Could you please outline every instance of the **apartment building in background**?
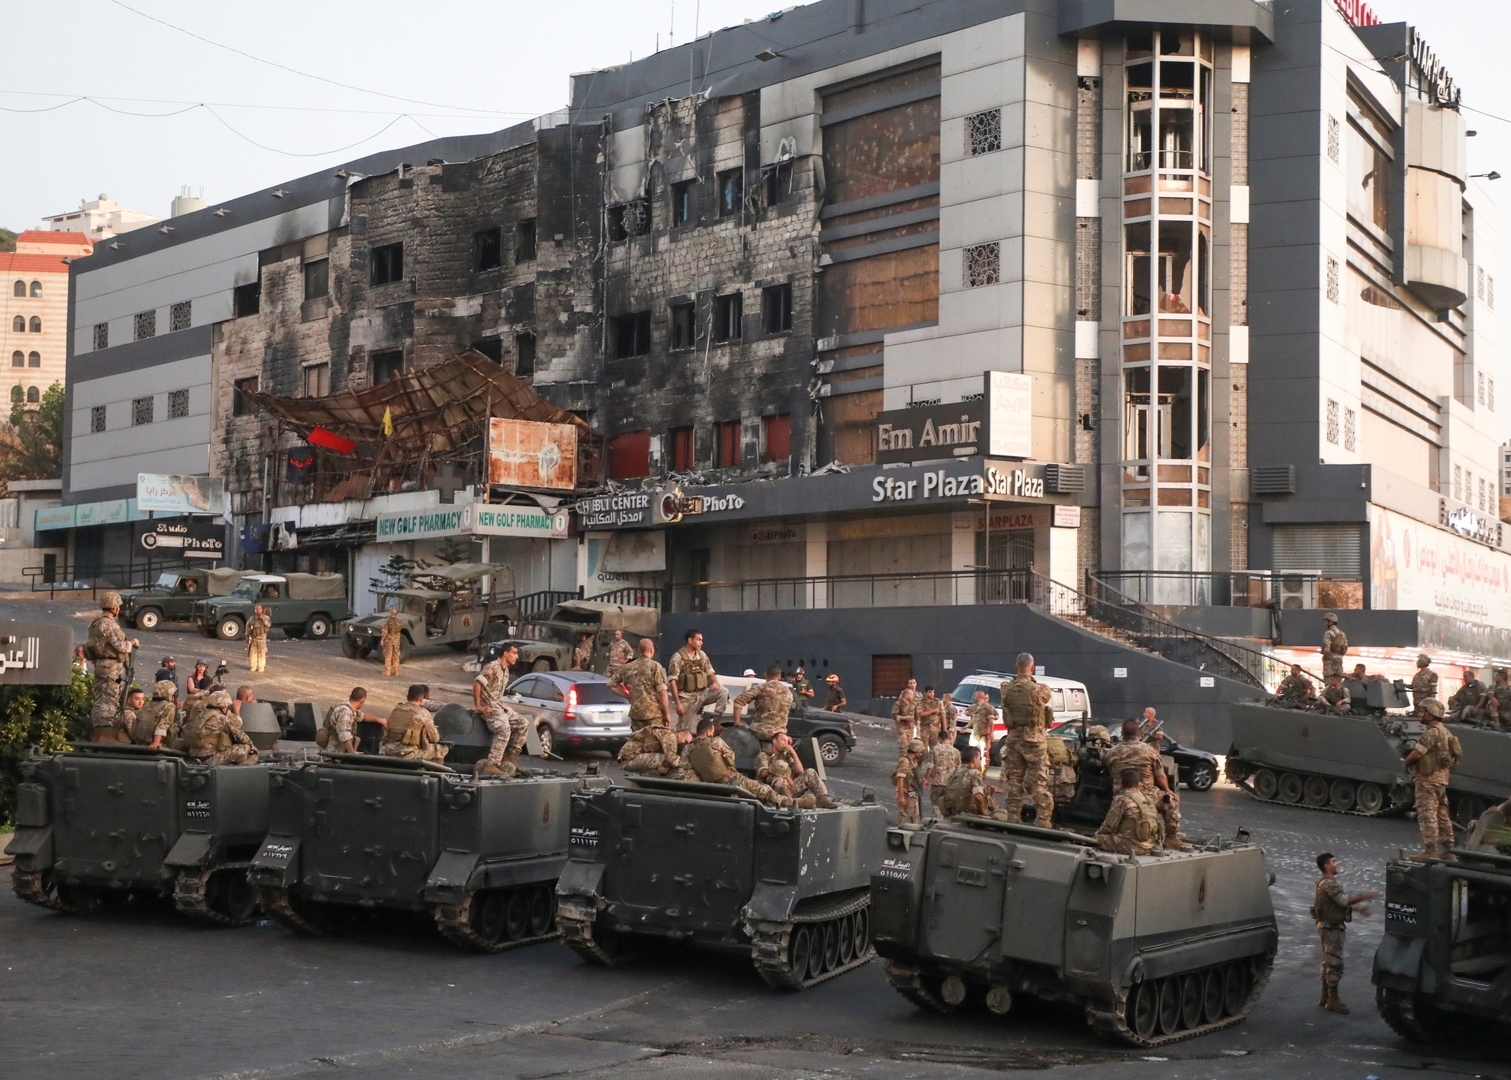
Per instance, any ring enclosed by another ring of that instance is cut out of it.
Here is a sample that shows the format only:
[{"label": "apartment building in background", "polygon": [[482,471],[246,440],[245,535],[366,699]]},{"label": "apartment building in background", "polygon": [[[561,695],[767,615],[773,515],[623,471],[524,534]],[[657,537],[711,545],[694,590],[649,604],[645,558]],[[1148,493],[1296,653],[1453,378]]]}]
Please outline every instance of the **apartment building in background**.
[{"label": "apartment building in background", "polygon": [[83,233],[28,230],[18,235],[14,252],[0,253],[0,348],[9,403],[35,407],[52,384],[64,382],[66,366],[67,319],[70,260],[90,255],[94,245]]}]

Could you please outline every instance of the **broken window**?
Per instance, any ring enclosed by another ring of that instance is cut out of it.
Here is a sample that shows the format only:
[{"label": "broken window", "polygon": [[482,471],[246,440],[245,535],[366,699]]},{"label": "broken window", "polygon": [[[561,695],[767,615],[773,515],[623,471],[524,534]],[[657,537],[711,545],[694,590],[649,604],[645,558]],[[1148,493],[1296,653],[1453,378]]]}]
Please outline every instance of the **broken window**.
[{"label": "broken window", "polygon": [[401,281],[404,275],[404,261],[403,242],[397,242],[376,247],[371,250],[371,264],[370,281],[373,286]]},{"label": "broken window", "polygon": [[168,419],[186,418],[189,414],[189,389],[182,389],[169,392],[168,397]]},{"label": "broken window", "polygon": [[740,214],[743,208],[744,180],[743,169],[727,170],[718,174],[719,196],[719,217],[726,217]]},{"label": "broken window", "polygon": [[789,160],[767,167],[765,174],[765,203],[769,207],[778,205],[791,195],[793,190],[793,163]]},{"label": "broken window", "polygon": [[471,342],[470,348],[484,356],[495,363],[502,363],[502,339],[496,336]]},{"label": "broken window", "polygon": [[971,288],[999,284],[1001,279],[1000,250],[1000,243],[995,242],[964,248],[964,277],[966,287]]},{"label": "broken window", "polygon": [[650,475],[650,430],[637,430],[610,437],[607,441],[608,479],[621,480],[641,478]]},{"label": "broken window", "polygon": [[256,374],[233,381],[232,416],[239,416],[250,415],[254,410],[254,404],[247,395],[257,393],[259,389],[259,378]]},{"label": "broken window", "polygon": [[329,296],[329,258],[323,258],[305,262],[303,266],[304,288],[304,297],[306,301],[323,298]]},{"label": "broken window", "polygon": [[93,346],[95,350],[99,350],[107,348],[109,344],[109,323],[100,323],[93,326]]},{"label": "broken window", "polygon": [[978,156],[1002,150],[1002,116],[1001,109],[994,109],[967,116],[965,120],[966,150],[972,156]]},{"label": "broken window", "polygon": [[[304,397],[322,397],[330,394],[330,363],[325,363],[306,365],[302,370]],[[375,370],[383,357],[389,356],[398,358],[397,368],[402,366],[402,353],[393,353],[389,354],[378,354],[372,358]]]},{"label": "broken window", "polygon": [[536,223],[534,219],[527,219],[517,222],[515,229],[515,263],[521,263],[536,260],[537,239],[536,234]]},{"label": "broken window", "polygon": [[608,237],[610,241],[617,242],[648,233],[650,225],[650,215],[648,199],[637,199],[630,202],[609,207],[607,215]]},{"label": "broken window", "polygon": [[515,375],[520,378],[529,378],[534,376],[536,361],[536,347],[537,343],[535,333],[521,332],[515,336]]},{"label": "broken window", "polygon": [[1151,280],[1150,238],[1151,228],[1148,223],[1126,225],[1125,234],[1126,271],[1125,276],[1125,316],[1149,315],[1150,311]]},{"label": "broken window", "polygon": [[717,447],[718,451],[717,466],[723,468],[734,468],[740,466],[742,458],[742,440],[741,431],[742,425],[740,420],[730,420],[717,424]]},{"label": "broken window", "polygon": [[170,332],[176,332],[190,329],[192,322],[192,301],[183,301],[170,306]]},{"label": "broken window", "polygon": [[1192,457],[1192,400],[1191,369],[1187,367],[1161,367],[1158,374],[1159,394],[1158,410],[1159,454],[1161,458],[1185,459]]},{"label": "broken window", "polygon": [[[1150,373],[1147,367],[1125,369],[1125,415],[1124,422],[1125,440],[1124,461],[1148,461],[1152,428],[1150,410]],[[1147,478],[1147,473],[1141,470],[1139,478]]]},{"label": "broken window", "polygon": [[672,184],[670,188],[671,206],[671,222],[674,227],[691,224],[694,219],[693,205],[695,181],[689,180]]},{"label": "broken window", "polygon": [[134,340],[142,340],[151,338],[156,335],[156,310],[151,310],[138,313],[133,317]]},{"label": "broken window", "polygon": [[669,304],[669,349],[673,351],[691,349],[696,345],[695,327],[695,305],[690,302]]},{"label": "broken window", "polygon": [[133,426],[141,426],[153,423],[155,399],[152,395],[133,399],[132,408],[132,420]]},{"label": "broken window", "polygon": [[762,417],[762,461],[767,463],[785,461],[791,457],[791,415],[784,413]]},{"label": "broken window", "polygon": [[762,296],[763,322],[766,333],[772,335],[790,332],[792,328],[792,287],[789,283],[764,288]]},{"label": "broken window", "polygon": [[102,433],[106,430],[107,406],[95,406],[91,408],[91,433]]},{"label": "broken window", "polygon": [[1391,145],[1390,129],[1357,99],[1352,102],[1368,123],[1367,129],[1351,121],[1348,130],[1348,165],[1349,175],[1348,206],[1350,215],[1387,233],[1389,228],[1389,207],[1393,161],[1384,148]]},{"label": "broken window", "polygon": [[668,441],[671,451],[671,470],[677,472],[686,472],[694,469],[694,429],[690,427],[683,427],[670,430],[668,434]]},{"label": "broken window", "polygon": [[717,342],[739,341],[742,337],[743,295],[738,292],[716,297],[714,301],[714,314],[713,339]]},{"label": "broken window", "polygon": [[[1195,168],[1194,149],[1194,125],[1193,110],[1188,107],[1173,107],[1162,99],[1159,115],[1159,157],[1161,170],[1189,170]],[[1190,65],[1180,65],[1189,69]],[[1166,92],[1162,86],[1162,94]]]},{"label": "broken window", "polygon": [[[403,350],[393,350],[373,354],[371,361],[372,385],[380,385],[393,380],[403,371]],[[325,367],[328,372],[328,365],[315,365],[319,367]],[[307,373],[314,369],[306,368]]]},{"label": "broken window", "polygon": [[258,314],[260,310],[260,278],[259,281],[237,286],[233,290],[233,318],[239,318]]},{"label": "broken window", "polygon": [[646,355],[650,350],[650,335],[651,317],[649,311],[615,316],[610,321],[610,333],[613,358],[618,359]]},{"label": "broken window", "polygon": [[495,226],[474,232],[472,241],[473,271],[478,273],[499,269],[502,265],[502,231],[500,227]]}]

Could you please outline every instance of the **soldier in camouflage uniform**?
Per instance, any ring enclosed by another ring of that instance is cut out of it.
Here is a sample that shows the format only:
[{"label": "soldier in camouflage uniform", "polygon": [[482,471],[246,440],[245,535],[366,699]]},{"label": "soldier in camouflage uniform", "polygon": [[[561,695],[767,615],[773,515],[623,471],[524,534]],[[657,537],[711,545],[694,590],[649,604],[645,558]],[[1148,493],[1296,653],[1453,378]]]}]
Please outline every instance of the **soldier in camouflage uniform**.
[{"label": "soldier in camouflage uniform", "polygon": [[696,772],[686,762],[684,748],[693,741],[690,733],[678,733],[663,724],[648,724],[634,732],[618,751],[617,758],[626,773],[661,776],[672,779],[694,781],[698,779]]},{"label": "soldier in camouflage uniform", "polygon": [[479,775],[513,776],[517,771],[517,760],[526,742],[528,718],[505,703],[510,668],[518,661],[518,648],[508,644],[497,659],[483,666],[472,686],[475,707],[483,716],[492,739],[486,760],[478,769]]},{"label": "soldier in camouflage uniform", "polygon": [[1030,797],[1035,807],[1035,825],[1047,828],[1052,826],[1054,804],[1051,790],[1046,730],[1048,722],[1049,688],[1036,682],[1033,676],[1035,661],[1030,653],[1022,653],[1016,658],[1016,678],[1001,684],[1001,698],[1008,732],[1002,755],[1001,777],[1006,791],[1006,810],[1009,820],[1020,821],[1024,796]]},{"label": "soldier in camouflage uniform", "polygon": [[671,707],[668,695],[668,680],[666,672],[654,658],[654,643],[649,639],[642,639],[638,644],[639,656],[622,667],[618,673],[620,682],[628,691],[630,702],[630,719],[632,732],[647,726],[671,726]]},{"label": "soldier in camouflage uniform", "polygon": [[1343,657],[1348,653],[1349,646],[1346,636],[1338,626],[1338,616],[1330,612],[1324,615],[1325,629],[1323,635],[1321,650],[1321,657],[1324,676],[1336,672],[1342,674]]},{"label": "soldier in camouflage uniform", "polygon": [[765,783],[775,791],[795,800],[800,800],[805,796],[812,796],[816,807],[825,809],[836,808],[839,804],[833,801],[824,782],[816,770],[804,767],[795,750],[791,737],[785,732],[779,732],[773,737],[770,750],[764,750],[757,756],[756,767],[757,779]]},{"label": "soldier in camouflage uniform", "polygon": [[242,729],[239,719],[232,713],[232,697],[222,689],[207,694],[203,717],[186,749],[189,756],[201,764],[212,765],[239,765],[256,763],[259,752]]},{"label": "soldier in camouflage uniform", "polygon": [[949,776],[941,794],[931,796],[935,813],[947,820],[958,815],[968,814],[1006,820],[1005,812],[995,807],[992,796],[992,789],[987,785],[982,766],[985,760],[979,748],[973,745],[961,752],[961,765]]},{"label": "soldier in camouflage uniform", "polygon": [[[746,777],[735,768],[736,757],[733,751],[717,734],[720,724],[717,720],[706,718],[698,722],[696,737],[687,751],[686,758],[701,782],[732,786],[747,792],[768,805],[785,808],[794,804],[792,799],[775,791],[767,785]],[[810,795],[798,802],[805,808],[812,808],[814,801]]]},{"label": "soldier in camouflage uniform", "polygon": [[593,635],[589,633],[582,633],[574,650],[571,670],[586,671],[591,670],[594,647]]},{"label": "soldier in camouflage uniform", "polygon": [[1337,672],[1327,675],[1327,684],[1319,697],[1319,707],[1325,712],[1336,715],[1345,715],[1351,710],[1351,694],[1342,684],[1342,676]]},{"label": "soldier in camouflage uniform", "polygon": [[1488,690],[1479,679],[1476,669],[1465,667],[1462,672],[1463,678],[1461,686],[1450,699],[1444,719],[1454,721],[1463,721],[1473,718]]},{"label": "soldier in camouflage uniform", "polygon": [[[140,711],[144,709],[146,701],[145,693],[140,687],[132,686],[127,692],[121,715],[121,727],[115,731],[115,737],[112,741],[127,744],[133,743],[133,735]],[[95,741],[100,741],[97,729]]]},{"label": "soldier in camouflage uniform", "polygon": [[982,748],[984,753],[989,754],[998,720],[998,711],[989,703],[989,693],[984,690],[976,690],[973,696],[973,702],[967,711],[970,724],[972,742]]},{"label": "soldier in camouflage uniform", "polygon": [[[769,744],[777,733],[786,731],[793,700],[790,686],[781,680],[781,669],[779,665],[771,665],[766,669],[766,682],[751,685],[733,701],[734,723],[744,726],[748,726],[763,744]],[[743,725],[742,710],[751,703],[755,704],[754,715],[749,725]]]},{"label": "soldier in camouflage uniform", "polygon": [[363,708],[367,697],[366,688],[354,687],[350,693],[348,700],[333,707],[327,714],[317,735],[317,744],[323,749],[328,749],[333,752],[360,753],[356,725],[363,720],[386,724],[386,720],[366,713]]},{"label": "soldier in camouflage uniform", "polygon": [[918,737],[916,715],[918,704],[918,697],[916,680],[910,678],[894,703],[892,710],[892,715],[900,752],[906,752],[907,746]]},{"label": "soldier in camouflage uniform", "polygon": [[101,612],[90,624],[84,654],[93,666],[92,741],[99,742],[129,741],[130,737],[124,726],[121,714],[127,666],[130,662],[132,651],[141,646],[137,638],[127,639],[118,621],[122,600],[117,592],[102,593],[99,600]]},{"label": "soldier in camouflage uniform", "polygon": [[900,756],[893,776],[896,792],[899,824],[921,824],[920,785],[919,776],[928,750],[922,741],[914,739]]},{"label": "soldier in camouflage uniform", "polygon": [[1425,849],[1418,859],[1447,858],[1455,841],[1447,794],[1452,769],[1456,767],[1462,754],[1458,739],[1441,722],[1444,711],[1443,704],[1434,697],[1423,701],[1420,714],[1424,730],[1415,747],[1405,759],[1405,767],[1414,777],[1416,818]]},{"label": "soldier in camouflage uniform", "polygon": [[1162,836],[1164,846],[1179,850],[1187,846],[1178,833],[1181,821],[1178,795],[1171,786],[1158,751],[1139,737],[1140,728],[1137,721],[1130,720],[1123,723],[1120,741],[1103,754],[1103,764],[1110,775],[1119,779],[1130,769],[1139,773],[1139,788],[1156,808],[1163,823]]},{"label": "soldier in camouflage uniform", "polygon": [[1511,672],[1504,668],[1496,669],[1493,687],[1482,697],[1479,707],[1474,714],[1476,718],[1484,722],[1504,729],[1511,728]]},{"label": "soldier in camouflage uniform", "polygon": [[1122,788],[1114,798],[1108,813],[1095,835],[1096,844],[1100,850],[1125,855],[1148,855],[1159,849],[1162,828],[1158,812],[1152,801],[1138,786],[1139,769],[1126,767],[1117,778]]},{"label": "soldier in camouflage uniform", "polygon": [[1313,698],[1315,691],[1314,683],[1304,674],[1300,664],[1292,664],[1290,673],[1278,686],[1275,697],[1278,702],[1292,708],[1300,707]]},{"label": "soldier in camouflage uniform", "polygon": [[720,684],[709,657],[702,650],[703,636],[698,630],[688,630],[685,636],[685,644],[672,657],[667,669],[672,704],[676,707],[680,721],[678,726],[683,730],[693,731],[705,707],[712,706],[715,719],[721,719],[730,703],[729,694]]},{"label": "soldier in camouflage uniform", "polygon": [[245,630],[248,652],[249,672],[265,672],[268,636],[271,628],[271,619],[261,604],[255,604],[252,617],[248,620]]},{"label": "soldier in camouflage uniform", "polygon": [[805,675],[805,669],[800,665],[795,669],[791,683],[795,707],[800,709],[807,706],[815,697],[815,692],[810,682]]},{"label": "soldier in camouflage uniform", "polygon": [[1424,653],[1419,655],[1416,662],[1418,670],[1410,682],[1414,711],[1421,716],[1423,704],[1429,700],[1437,699],[1438,674],[1430,669],[1431,658]]},{"label": "soldier in camouflage uniform", "polygon": [[615,629],[614,637],[608,648],[607,659],[606,676],[611,683],[619,681],[619,674],[623,667],[632,661],[634,654],[634,650],[630,643],[624,640],[622,629]]},{"label": "soldier in camouflage uniform", "polygon": [[935,696],[934,687],[927,686],[918,700],[915,716],[919,738],[931,747],[943,737],[945,710],[942,700]]},{"label": "soldier in camouflage uniform", "polygon": [[400,671],[403,647],[402,626],[399,620],[397,609],[391,607],[380,631],[380,642],[384,659],[384,677],[397,676]]},{"label": "soldier in camouflage uniform", "polygon": [[428,699],[429,685],[415,684],[409,687],[406,701],[396,706],[388,717],[379,751],[381,755],[443,763],[449,748],[441,744],[440,734],[428,705],[435,704]]},{"label": "soldier in camouflage uniform", "polygon": [[163,680],[153,684],[153,698],[137,711],[135,721],[131,730],[132,742],[155,750],[163,748],[165,742],[168,749],[180,749],[180,735],[177,706],[173,703],[178,689],[171,681]]},{"label": "soldier in camouflage uniform", "polygon": [[1316,884],[1311,914],[1318,930],[1322,955],[1321,970],[1322,989],[1319,1006],[1344,1016],[1351,1010],[1339,999],[1338,988],[1344,969],[1344,950],[1346,926],[1355,912],[1368,918],[1371,910],[1361,905],[1382,895],[1376,891],[1347,895],[1336,878],[1340,868],[1338,861],[1330,852],[1317,856],[1317,865],[1322,874]]},{"label": "soldier in camouflage uniform", "polygon": [[943,798],[949,780],[960,767],[962,762],[962,756],[952,740],[940,739],[930,748],[926,774],[931,808],[937,812],[939,799]]}]

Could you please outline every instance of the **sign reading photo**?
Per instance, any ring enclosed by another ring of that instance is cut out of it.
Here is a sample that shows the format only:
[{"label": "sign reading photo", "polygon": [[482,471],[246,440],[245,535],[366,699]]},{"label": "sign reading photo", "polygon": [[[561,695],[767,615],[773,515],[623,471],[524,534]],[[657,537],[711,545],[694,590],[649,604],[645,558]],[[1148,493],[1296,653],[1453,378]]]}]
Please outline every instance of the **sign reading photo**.
[{"label": "sign reading photo", "polygon": [[225,526],[202,519],[185,517],[174,520],[156,520],[137,523],[134,527],[138,535],[138,544],[144,551],[170,556],[180,555],[184,558],[222,560],[225,553]]}]

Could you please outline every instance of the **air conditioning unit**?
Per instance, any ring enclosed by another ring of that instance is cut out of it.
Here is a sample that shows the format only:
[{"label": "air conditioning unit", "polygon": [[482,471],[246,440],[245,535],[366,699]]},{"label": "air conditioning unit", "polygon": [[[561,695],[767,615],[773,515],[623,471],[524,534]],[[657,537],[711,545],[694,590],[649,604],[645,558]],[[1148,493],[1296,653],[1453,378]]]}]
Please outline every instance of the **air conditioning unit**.
[{"label": "air conditioning unit", "polygon": [[1275,570],[1272,574],[1274,594],[1280,608],[1287,610],[1312,609],[1317,607],[1318,580],[1321,575],[1321,571],[1309,570]]}]

